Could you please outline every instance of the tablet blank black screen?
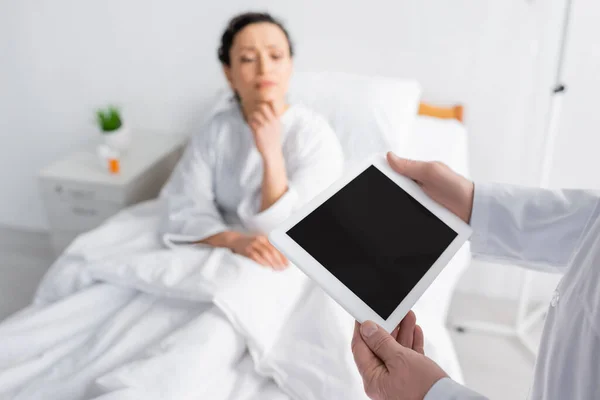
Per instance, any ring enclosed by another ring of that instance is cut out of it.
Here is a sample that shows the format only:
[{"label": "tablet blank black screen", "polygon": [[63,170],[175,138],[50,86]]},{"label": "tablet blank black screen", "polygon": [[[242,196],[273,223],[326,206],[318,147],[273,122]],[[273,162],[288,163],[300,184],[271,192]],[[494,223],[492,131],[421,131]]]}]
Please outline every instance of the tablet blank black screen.
[{"label": "tablet blank black screen", "polygon": [[458,234],[440,220],[375,167],[372,165],[286,233],[385,320],[390,315]]}]

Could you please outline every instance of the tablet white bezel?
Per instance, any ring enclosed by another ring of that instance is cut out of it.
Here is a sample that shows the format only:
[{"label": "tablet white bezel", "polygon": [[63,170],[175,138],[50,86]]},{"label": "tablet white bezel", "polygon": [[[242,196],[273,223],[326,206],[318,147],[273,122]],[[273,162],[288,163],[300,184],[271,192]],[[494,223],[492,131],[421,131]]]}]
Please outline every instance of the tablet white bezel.
[{"label": "tablet white bezel", "polygon": [[[390,332],[398,325],[411,308],[435,279],[456,253],[469,238],[472,231],[469,225],[445,208],[428,197],[415,182],[396,173],[389,165],[384,155],[376,155],[350,169],[338,180],[302,207],[282,224],[271,232],[269,236],[270,242],[287,257],[290,261],[324,289],[327,293],[358,321],[372,320]],[[400,303],[387,319],[383,319],[370,307],[289,236],[285,233],[364,171],[371,166],[375,167],[389,178],[456,232],[456,237],[427,272]]]}]

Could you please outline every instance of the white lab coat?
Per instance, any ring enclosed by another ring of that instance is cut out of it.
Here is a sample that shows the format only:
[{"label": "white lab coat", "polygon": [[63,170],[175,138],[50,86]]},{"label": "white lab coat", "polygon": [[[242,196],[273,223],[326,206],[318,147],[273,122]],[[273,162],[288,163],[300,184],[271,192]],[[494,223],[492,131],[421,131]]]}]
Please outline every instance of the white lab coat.
[{"label": "white lab coat", "polygon": [[165,206],[164,217],[160,232],[167,246],[183,242],[198,241],[227,230],[234,229],[265,234],[282,222],[296,209],[320,192],[341,175],[343,167],[343,154],[341,146],[333,130],[323,117],[303,106],[293,105],[281,116],[282,134],[282,147],[288,180],[288,191],[268,209],[259,213],[263,170],[262,159],[255,146],[251,130],[245,121],[238,103],[231,103],[211,118],[200,132],[193,136],[181,160],[159,195]]},{"label": "white lab coat", "polygon": [[[549,308],[535,369],[534,381],[529,398],[551,400],[600,399],[600,198],[598,193],[580,190],[546,190],[522,188],[511,186],[476,184],[472,219],[473,235],[470,246],[475,257],[542,270],[563,272],[564,275],[555,292]],[[425,400],[478,399],[484,398],[447,378],[436,383],[426,396]]]}]

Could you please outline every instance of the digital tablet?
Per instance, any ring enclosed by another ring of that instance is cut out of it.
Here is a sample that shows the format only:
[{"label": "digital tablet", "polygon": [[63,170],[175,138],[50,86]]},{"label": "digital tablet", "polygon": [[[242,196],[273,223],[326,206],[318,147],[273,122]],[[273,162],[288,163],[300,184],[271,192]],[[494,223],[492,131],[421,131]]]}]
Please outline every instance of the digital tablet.
[{"label": "digital tablet", "polygon": [[305,205],[269,235],[270,242],[358,321],[373,320],[389,332],[393,330],[471,235],[471,227],[448,210],[428,197],[415,182],[394,172],[383,155],[378,155],[351,169],[341,178]]}]

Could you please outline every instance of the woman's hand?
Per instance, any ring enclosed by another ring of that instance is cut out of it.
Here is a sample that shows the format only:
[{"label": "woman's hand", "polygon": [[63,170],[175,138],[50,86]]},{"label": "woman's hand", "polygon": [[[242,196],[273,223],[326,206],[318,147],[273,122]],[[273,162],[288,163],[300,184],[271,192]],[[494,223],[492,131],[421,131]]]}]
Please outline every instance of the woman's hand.
[{"label": "woman's hand", "polygon": [[264,266],[270,267],[276,270],[283,270],[287,268],[288,264],[287,260],[268,240],[266,236],[260,235],[240,235],[231,241],[230,248],[233,252],[246,257]]},{"label": "woman's hand", "polygon": [[236,253],[251,259],[261,265],[271,267],[277,271],[286,269],[288,265],[288,261],[268,240],[266,236],[260,235],[242,235],[233,241],[231,249]]},{"label": "woman's hand", "polygon": [[281,137],[282,128],[281,123],[274,110],[272,104],[263,103],[248,115],[248,122],[253,134],[256,147],[264,161],[276,160],[283,158],[282,152]]},{"label": "woman's hand", "polygon": [[246,235],[240,232],[228,231],[219,233],[204,240],[201,242],[211,246],[228,248],[235,253],[248,258],[261,265],[272,268],[277,271],[282,271],[288,267],[288,261],[269,241],[265,235]]},{"label": "woman's hand", "polygon": [[248,258],[264,266],[270,267],[276,270],[285,270],[288,266],[288,261],[268,240],[266,236],[262,235],[248,235],[238,232],[232,231],[228,231],[217,234],[202,241],[204,243],[214,247],[228,248],[235,253]]},{"label": "woman's hand", "polygon": [[260,211],[262,212],[270,207],[275,203],[284,195],[288,188],[288,183],[285,164],[281,142],[281,124],[272,104],[263,103],[249,115],[248,122],[252,130],[256,146],[263,160],[263,179],[261,189],[261,202]]}]

